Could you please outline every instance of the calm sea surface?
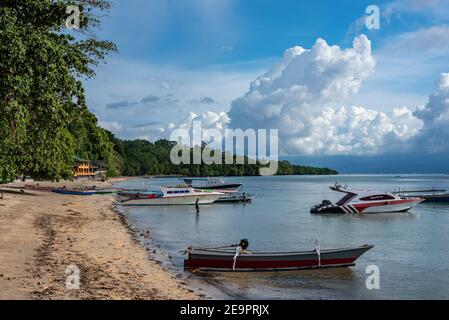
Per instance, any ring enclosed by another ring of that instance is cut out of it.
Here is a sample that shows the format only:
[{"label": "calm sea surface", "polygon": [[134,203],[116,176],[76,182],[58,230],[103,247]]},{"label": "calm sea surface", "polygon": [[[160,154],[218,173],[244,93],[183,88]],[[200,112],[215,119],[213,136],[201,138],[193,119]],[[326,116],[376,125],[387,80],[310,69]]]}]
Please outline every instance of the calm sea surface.
[{"label": "calm sea surface", "polygon": [[[346,215],[326,216],[312,215],[308,212],[311,206],[327,198],[333,202],[340,198],[341,194],[331,191],[328,187],[336,182],[356,188],[393,191],[398,189],[449,188],[449,177],[440,175],[340,175],[334,176],[243,177],[224,179],[243,183],[243,189],[254,198],[252,204],[218,204],[202,206],[198,217],[193,206],[149,207],[127,207],[122,209],[133,225],[139,229],[151,231],[153,245],[159,246],[171,256],[172,268],[181,272],[183,257],[179,251],[190,245],[213,246],[235,243],[242,238],[248,238],[252,249],[273,250],[310,250],[314,248],[315,238],[319,239],[322,249],[372,244],[376,247],[361,256],[355,267],[338,269],[259,273],[229,273],[187,274],[192,278],[205,277],[230,297],[248,299],[378,299],[449,298],[449,204],[420,204],[407,213],[400,213],[369,215]],[[146,185],[172,185],[180,182],[176,179],[154,179],[121,182],[116,185],[140,189]],[[366,290],[365,282],[368,275],[365,271],[368,265],[377,265],[380,270],[380,290]]]}]

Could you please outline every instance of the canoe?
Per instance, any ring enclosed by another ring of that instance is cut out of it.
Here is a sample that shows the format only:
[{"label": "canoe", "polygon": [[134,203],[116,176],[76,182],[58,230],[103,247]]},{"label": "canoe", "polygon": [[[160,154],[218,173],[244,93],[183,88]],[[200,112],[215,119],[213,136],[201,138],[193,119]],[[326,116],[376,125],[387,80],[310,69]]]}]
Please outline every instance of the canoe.
[{"label": "canoe", "polygon": [[88,195],[92,195],[96,194],[96,191],[94,190],[83,190],[57,189],[52,189],[52,192],[60,194],[69,195],[84,195],[84,196]]},{"label": "canoe", "polygon": [[319,255],[316,250],[309,251],[289,252],[271,252],[243,251],[236,257],[234,265],[234,258],[236,255],[236,249],[218,249],[196,248],[189,247],[186,252],[187,256],[184,262],[185,269],[197,269],[213,271],[277,271],[310,269],[344,267],[353,266],[355,261],[364,253],[374,247],[373,245],[364,245],[358,247],[338,249],[321,250]]}]

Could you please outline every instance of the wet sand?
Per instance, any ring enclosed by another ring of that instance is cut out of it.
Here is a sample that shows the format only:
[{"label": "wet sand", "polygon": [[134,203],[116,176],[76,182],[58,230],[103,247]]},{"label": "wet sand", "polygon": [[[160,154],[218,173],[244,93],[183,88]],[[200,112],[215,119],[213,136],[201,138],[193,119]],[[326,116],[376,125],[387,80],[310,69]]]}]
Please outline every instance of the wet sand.
[{"label": "wet sand", "polygon": [[[206,297],[190,287],[186,279],[176,277],[163,268],[137,240],[122,217],[113,207],[114,197],[110,195],[78,196],[61,195],[50,192],[26,191],[24,192],[4,193],[4,199],[0,200],[0,299],[200,299]],[[79,269],[80,289],[67,289],[66,284],[67,277],[72,273],[66,268],[72,265]],[[70,186],[69,182],[55,184]],[[94,183],[99,187],[105,183]]]}]

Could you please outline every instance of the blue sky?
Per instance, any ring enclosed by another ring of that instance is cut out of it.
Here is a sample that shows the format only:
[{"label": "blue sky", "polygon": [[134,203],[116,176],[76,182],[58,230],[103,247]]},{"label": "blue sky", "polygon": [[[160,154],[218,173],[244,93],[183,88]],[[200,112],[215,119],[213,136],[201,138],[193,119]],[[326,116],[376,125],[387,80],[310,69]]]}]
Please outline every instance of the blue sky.
[{"label": "blue sky", "polygon": [[[440,74],[449,71],[449,0],[350,1],[192,0],[113,0],[113,7],[108,17],[104,18],[98,37],[116,42],[120,51],[110,56],[106,64],[97,68],[97,77],[86,82],[88,102],[103,126],[124,139],[143,138],[150,140],[166,136],[170,128],[182,126],[196,116],[211,126],[226,125],[231,127],[275,125],[284,127],[282,121],[289,123],[280,137],[284,155],[317,156],[363,154],[364,143],[370,156],[391,153],[400,145],[401,152],[413,152],[423,144],[434,145],[432,136],[442,123],[423,115],[438,112],[445,116],[438,101],[428,106],[429,112],[416,114],[417,108],[424,108],[429,102],[429,96],[436,91],[444,103],[446,90]],[[307,65],[311,70],[304,72],[293,69],[293,64],[284,66],[290,77],[281,76],[290,87],[276,88],[288,92],[300,84],[309,96],[304,101],[304,92],[297,96],[288,95],[280,98],[273,92],[250,88],[251,83],[281,61],[284,51],[297,45],[317,53],[314,57],[298,56],[296,65]],[[364,24],[365,8],[372,3],[380,7],[380,30],[368,30]],[[340,91],[324,98],[319,93],[349,81],[354,87],[349,94]],[[325,137],[307,126],[324,119],[331,121],[325,127],[329,132]],[[264,95],[251,110],[245,97],[256,93]],[[364,34],[368,40],[361,40],[364,54],[353,47],[353,39]],[[269,113],[268,101],[280,108],[276,120]],[[304,78],[306,73],[320,71],[320,78]],[[307,82],[330,78],[319,87]],[[260,111],[260,119],[254,122],[251,114]],[[328,55],[324,64],[315,62],[324,55]],[[366,128],[370,128],[377,136],[372,140]],[[304,127],[301,131],[294,127],[295,120]],[[425,152],[447,152],[434,147]],[[324,39],[327,45],[315,44],[318,38]],[[330,112],[339,121],[328,120]],[[320,145],[320,148],[311,148],[304,144]]]}]

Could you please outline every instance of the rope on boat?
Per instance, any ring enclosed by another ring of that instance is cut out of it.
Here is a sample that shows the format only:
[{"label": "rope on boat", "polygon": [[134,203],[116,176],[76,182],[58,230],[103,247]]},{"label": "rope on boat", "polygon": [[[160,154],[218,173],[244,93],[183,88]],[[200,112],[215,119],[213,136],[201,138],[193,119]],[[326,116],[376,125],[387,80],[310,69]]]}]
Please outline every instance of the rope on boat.
[{"label": "rope on boat", "polygon": [[240,254],[242,252],[242,248],[241,246],[237,246],[236,248],[236,252],[233,258],[233,271],[235,271],[235,269],[237,258]]},{"label": "rope on boat", "polygon": [[225,246],[209,247],[194,247],[190,246],[186,249],[188,250],[180,250],[179,252],[183,254],[185,254],[189,252],[189,251],[193,249],[202,250],[211,250],[222,249],[238,247],[238,245],[234,244]]}]

